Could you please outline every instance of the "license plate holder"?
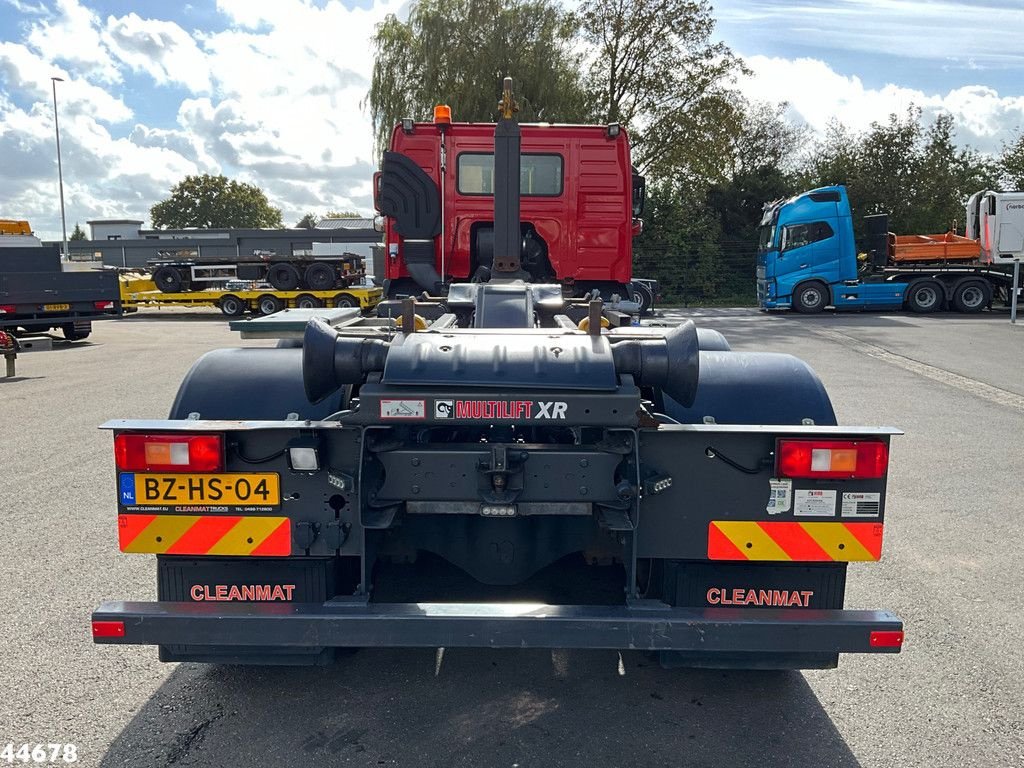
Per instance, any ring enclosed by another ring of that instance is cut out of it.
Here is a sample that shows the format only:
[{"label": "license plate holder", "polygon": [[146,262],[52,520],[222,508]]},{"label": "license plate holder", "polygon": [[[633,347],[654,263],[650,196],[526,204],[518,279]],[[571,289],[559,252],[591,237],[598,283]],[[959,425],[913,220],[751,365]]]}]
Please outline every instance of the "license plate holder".
[{"label": "license plate holder", "polygon": [[273,473],[121,473],[119,477],[118,501],[121,508],[155,511],[160,508],[179,510],[195,508],[211,508],[265,510],[279,508],[281,501],[279,474]]},{"label": "license plate holder", "polygon": [[54,303],[50,304],[43,304],[43,312],[61,312],[70,310],[70,304],[66,303]]}]

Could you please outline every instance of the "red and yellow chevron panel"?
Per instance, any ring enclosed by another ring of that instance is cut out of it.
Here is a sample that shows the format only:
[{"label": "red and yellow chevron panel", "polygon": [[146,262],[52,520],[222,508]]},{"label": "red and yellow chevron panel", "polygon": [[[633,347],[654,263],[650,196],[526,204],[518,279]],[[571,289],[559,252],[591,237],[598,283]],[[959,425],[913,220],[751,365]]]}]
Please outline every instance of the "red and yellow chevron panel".
[{"label": "red and yellow chevron panel", "polygon": [[873,522],[711,521],[709,525],[708,538],[708,558],[713,560],[782,561],[806,562],[855,561],[878,561],[881,556],[883,524]]},{"label": "red and yellow chevron panel", "polygon": [[245,556],[286,556],[291,554],[291,534],[289,517],[134,514],[122,514],[118,516],[119,544],[121,552],[156,554]]}]

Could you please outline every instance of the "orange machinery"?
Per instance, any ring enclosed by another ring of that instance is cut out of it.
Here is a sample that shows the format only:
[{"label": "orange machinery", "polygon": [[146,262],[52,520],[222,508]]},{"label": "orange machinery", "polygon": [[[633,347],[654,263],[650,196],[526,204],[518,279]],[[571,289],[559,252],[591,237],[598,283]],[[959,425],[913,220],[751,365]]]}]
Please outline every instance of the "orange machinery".
[{"label": "orange machinery", "polygon": [[0,234],[11,235],[31,235],[32,231],[28,221],[20,220],[12,220],[0,219]]}]

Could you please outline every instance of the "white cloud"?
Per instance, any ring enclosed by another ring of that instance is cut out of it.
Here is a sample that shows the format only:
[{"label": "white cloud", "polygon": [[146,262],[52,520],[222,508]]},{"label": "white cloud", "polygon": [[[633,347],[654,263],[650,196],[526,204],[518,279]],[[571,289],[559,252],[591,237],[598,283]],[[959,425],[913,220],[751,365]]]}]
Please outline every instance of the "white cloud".
[{"label": "white cloud", "polygon": [[104,87],[99,87],[80,77],[73,77],[69,71],[57,65],[52,61],[22,45],[0,41],[0,77],[22,95],[35,103],[35,109],[44,109],[49,105],[49,112],[52,120],[52,90],[51,77],[58,76],[64,79],[64,83],[58,83],[58,93],[63,112],[87,114],[105,122],[120,122],[131,118],[132,112],[120,97],[115,97]]},{"label": "white cloud", "polygon": [[105,40],[114,55],[133,70],[147,72],[158,84],[171,83],[181,84],[193,92],[208,92],[211,86],[209,69],[206,57],[190,34],[175,23],[161,20],[143,19],[133,12],[119,18],[111,17],[107,19]]},{"label": "white cloud", "polygon": [[65,63],[80,76],[98,80],[107,84],[121,83],[122,78],[103,42],[99,27],[98,15],[75,0],[57,0],[58,12],[53,18],[45,18],[34,23],[27,37],[27,44],[37,51],[43,52],[52,61]]},{"label": "white cloud", "polygon": [[5,2],[19,12],[28,15],[45,15],[47,11],[46,7],[42,3],[34,4],[20,0],[5,0]]},{"label": "white cloud", "polygon": [[984,0],[980,2],[955,2],[951,0],[830,0],[826,2],[795,2],[791,0],[734,0],[715,6],[716,17],[724,24],[748,30],[750,35],[767,34],[778,40],[789,40],[798,45],[810,45],[834,51],[851,51],[868,55],[886,54],[901,58],[950,61],[969,69],[997,68],[1020,68],[1024,63],[1020,40],[1024,30],[1024,6],[1017,0]]},{"label": "white cloud", "polygon": [[335,1],[318,8],[299,0],[220,0],[217,7],[233,21],[234,29],[204,38],[211,71],[215,73],[217,98],[189,100],[183,103],[177,118],[182,129],[200,138],[210,155],[240,178],[262,185],[274,202],[285,209],[285,222],[295,222],[305,210],[358,209],[369,213],[372,171],[375,167],[369,119],[360,105],[369,87],[373,60],[371,41],[375,26],[389,13],[399,13],[406,0],[379,0],[369,9],[350,9]]},{"label": "white cloud", "polygon": [[[60,230],[53,193],[55,170],[49,76],[57,73],[66,78],[58,90],[69,222],[110,215],[146,216],[150,205],[165,196],[170,186],[187,173],[221,173],[262,186],[290,224],[307,210],[350,209],[369,211],[373,162],[369,119],[360,105],[368,88],[372,67],[371,39],[375,25],[388,13],[400,11],[404,0],[379,0],[369,9],[349,9],[336,0],[318,8],[298,0],[264,2],[224,0],[217,7],[233,24],[221,33],[189,32],[176,23],[135,13],[103,19],[77,0],[59,0],[56,10],[32,21],[22,41],[0,43],[0,78],[13,98],[0,98],[0,147],[7,163],[18,168],[18,183],[0,188],[0,211],[31,219],[37,230],[50,237]],[[154,125],[138,121],[125,136],[111,130],[134,118],[132,107],[151,115],[154,110],[137,99],[165,100],[164,84],[182,88],[191,94],[167,110],[177,124]],[[150,88],[124,90],[130,104],[117,95],[129,74],[151,80]]]},{"label": "white cloud", "polygon": [[1024,96],[1002,96],[992,88],[980,85],[965,86],[942,93],[929,93],[892,84],[877,89],[867,88],[858,77],[839,74],[823,61],[808,58],[790,59],[750,55],[744,59],[754,74],[740,82],[740,88],[748,98],[776,103],[789,102],[791,118],[806,123],[818,133],[823,132],[830,120],[836,118],[854,130],[865,130],[874,120],[883,122],[893,113],[903,115],[911,105],[922,108],[926,120],[940,113],[949,113],[955,118],[959,142],[989,152],[998,152],[1003,141],[1010,139],[1016,129],[1024,126]]}]

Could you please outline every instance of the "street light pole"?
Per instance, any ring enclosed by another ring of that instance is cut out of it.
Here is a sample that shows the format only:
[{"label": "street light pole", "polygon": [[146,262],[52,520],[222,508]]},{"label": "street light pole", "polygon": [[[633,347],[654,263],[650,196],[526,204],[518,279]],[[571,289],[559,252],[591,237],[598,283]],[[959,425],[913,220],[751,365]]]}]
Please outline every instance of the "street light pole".
[{"label": "street light pole", "polygon": [[63,184],[59,126],[57,110],[56,83],[63,82],[63,78],[55,76],[51,78],[53,90],[54,120],[55,125],[60,202],[62,230],[63,250],[63,256],[65,260],[68,259],[69,252],[68,247],[68,241],[66,227],[65,208]]}]

